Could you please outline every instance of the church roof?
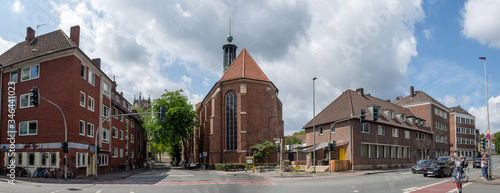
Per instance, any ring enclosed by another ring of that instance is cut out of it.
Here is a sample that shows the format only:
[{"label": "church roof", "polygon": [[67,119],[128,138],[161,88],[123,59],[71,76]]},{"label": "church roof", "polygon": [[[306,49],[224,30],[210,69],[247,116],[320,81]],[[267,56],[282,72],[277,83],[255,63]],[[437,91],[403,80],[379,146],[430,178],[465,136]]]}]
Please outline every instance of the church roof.
[{"label": "church roof", "polygon": [[249,79],[263,81],[267,82],[271,82],[251,56],[246,49],[243,49],[230,66],[218,82],[222,82],[244,78]]}]

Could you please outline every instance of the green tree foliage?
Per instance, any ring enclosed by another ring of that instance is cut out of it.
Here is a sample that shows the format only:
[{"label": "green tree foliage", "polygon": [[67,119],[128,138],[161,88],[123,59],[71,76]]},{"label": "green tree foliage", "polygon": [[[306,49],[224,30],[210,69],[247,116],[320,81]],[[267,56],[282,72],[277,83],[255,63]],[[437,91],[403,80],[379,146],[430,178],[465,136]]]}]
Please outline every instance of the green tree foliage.
[{"label": "green tree foliage", "polygon": [[275,151],[276,147],[277,146],[270,141],[265,141],[263,142],[258,144],[250,147],[251,152],[252,150],[252,155],[254,156],[255,162],[259,162],[261,160],[266,157],[268,157],[271,155],[271,151]]},{"label": "green tree foliage", "polygon": [[303,130],[299,132],[295,132],[291,135],[295,136],[298,135],[304,135],[307,133],[305,132],[307,131]]},{"label": "green tree foliage", "polygon": [[165,89],[165,93],[159,99],[154,99],[150,105],[150,111],[157,112],[160,106],[165,106],[166,108],[165,121],[162,122],[158,120],[157,114],[151,115],[142,115],[141,117],[144,123],[143,126],[146,130],[149,136],[151,137],[150,146],[154,151],[166,150],[167,153],[177,161],[181,160],[182,139],[188,138],[193,132],[193,127],[198,126],[196,113],[192,105],[188,102],[188,98],[182,94],[182,90],[171,92]]},{"label": "green tree foliage", "polygon": [[492,142],[495,144],[495,149],[494,151],[498,153],[496,154],[500,154],[500,132],[498,132],[494,134],[493,137],[494,137]]},{"label": "green tree foliage", "polygon": [[485,138],[485,134],[483,132],[481,135],[480,133],[480,138]]},{"label": "green tree foliage", "polygon": [[300,144],[302,143],[302,140],[294,136],[290,136],[292,137],[285,137],[285,145]]}]

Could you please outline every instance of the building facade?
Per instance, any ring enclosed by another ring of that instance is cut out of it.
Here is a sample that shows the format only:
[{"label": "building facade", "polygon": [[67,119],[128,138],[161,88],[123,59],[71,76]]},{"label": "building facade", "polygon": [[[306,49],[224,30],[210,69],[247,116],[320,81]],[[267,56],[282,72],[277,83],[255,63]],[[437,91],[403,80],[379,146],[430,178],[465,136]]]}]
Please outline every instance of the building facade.
[{"label": "building facade", "polygon": [[[32,172],[37,168],[55,168],[59,170],[64,167],[64,154],[61,150],[61,143],[67,141],[69,148],[67,155],[67,163],[69,170],[77,176],[94,175],[96,162],[100,173],[109,172],[111,167],[120,164],[125,164],[132,166],[140,163],[145,155],[145,147],[139,118],[134,116],[124,116],[103,121],[102,117],[130,113],[132,105],[116,92],[116,83],[101,71],[101,59],[91,59],[79,48],[80,26],[73,26],[69,38],[61,29],[35,37],[35,31],[28,27],[25,41],[19,43],[0,56],[0,63],[2,67],[1,102],[1,126],[0,143],[6,147],[11,147],[12,154],[1,153],[0,165],[7,166],[11,159],[15,159],[15,167],[23,167]],[[30,102],[32,95],[30,91],[34,86],[39,88],[40,102],[36,107]],[[97,154],[98,159],[94,161],[96,136],[102,152]],[[6,119],[7,114],[12,114],[12,118]],[[55,103],[57,107],[47,101]],[[102,123],[102,129],[98,129]]]},{"label": "building facade", "polygon": [[[245,159],[249,154],[250,146],[266,141],[274,141],[273,138],[281,138],[284,133],[284,124],[282,118],[282,104],[278,97],[278,89],[267,77],[250,55],[244,48],[236,58],[236,47],[231,42],[233,37],[229,35],[227,44],[223,46],[224,54],[224,73],[220,80],[215,84],[202,102],[196,105],[196,110],[201,127],[195,129],[193,139],[184,141],[184,147],[188,149],[186,157],[192,161],[203,163],[245,163]],[[276,163],[278,159],[274,152],[272,156],[261,161],[267,163]]]},{"label": "building facade", "polygon": [[[362,88],[355,91],[347,90],[324,109],[319,114],[315,116],[315,128],[313,128],[313,119],[302,128],[306,130],[306,140],[308,146],[315,145],[316,149],[310,148],[303,151],[311,153],[316,150],[316,160],[311,161],[325,160],[328,156],[327,145],[330,137],[337,142],[337,146],[336,151],[330,152],[332,160],[350,160],[352,170],[365,169],[388,168],[394,167],[407,166],[414,164],[418,160],[427,156],[431,149],[432,134],[429,128],[425,125],[426,120],[420,118],[408,109],[374,97],[369,94],[365,94]],[[361,108],[366,111],[366,119],[365,123],[360,123]],[[377,120],[373,120],[374,108],[378,108],[380,114]]]},{"label": "building facade", "polygon": [[402,98],[397,97],[394,103],[403,107],[411,110],[417,116],[421,118],[426,120],[426,126],[432,129],[431,130],[434,138],[431,143],[432,151],[426,155],[430,155],[429,158],[437,158],[440,156],[447,156],[452,154],[450,151],[450,129],[449,108],[448,108],[440,103],[439,102],[422,91],[415,91],[413,86],[410,87],[410,95]]},{"label": "building facade", "polygon": [[479,155],[477,151],[477,144],[478,132],[476,132],[475,123],[475,117],[469,113],[459,106],[450,108],[450,141],[452,145],[450,151],[458,155],[463,155],[469,160],[473,159]]}]

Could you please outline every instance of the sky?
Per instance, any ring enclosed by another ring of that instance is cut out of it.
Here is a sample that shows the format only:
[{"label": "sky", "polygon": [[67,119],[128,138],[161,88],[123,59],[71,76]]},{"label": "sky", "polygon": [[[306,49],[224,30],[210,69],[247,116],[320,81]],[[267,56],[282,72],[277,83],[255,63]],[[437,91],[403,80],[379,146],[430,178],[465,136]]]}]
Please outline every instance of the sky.
[{"label": "sky", "polygon": [[27,27],[32,27],[39,35],[61,29],[68,35],[71,26],[79,25],[81,29],[80,48],[91,58],[102,58],[102,71],[111,77],[116,76],[117,88],[131,102],[140,93],[153,99],[168,91],[182,89],[193,105],[202,100],[222,75],[222,46],[226,43],[231,19],[231,33],[239,52],[245,47],[268,77],[279,89],[279,97],[283,104],[283,117],[286,135],[299,131],[313,116],[313,78],[317,77],[315,84],[316,114],[348,89],[364,88],[365,92],[381,99],[394,101],[396,97],[409,95],[410,86],[425,92],[448,107],[460,106],[476,117],[476,126],[485,134],[487,126],[486,94],[484,61],[477,58],[486,56],[488,95],[491,129],[492,133],[500,131],[500,24],[500,0],[459,0],[455,1],[435,0],[349,0],[304,1],[300,0],[259,0],[249,1],[239,0],[221,1],[187,0],[120,0],[73,0],[69,1],[21,0],[0,0],[0,53],[4,52],[17,43],[25,40]]}]

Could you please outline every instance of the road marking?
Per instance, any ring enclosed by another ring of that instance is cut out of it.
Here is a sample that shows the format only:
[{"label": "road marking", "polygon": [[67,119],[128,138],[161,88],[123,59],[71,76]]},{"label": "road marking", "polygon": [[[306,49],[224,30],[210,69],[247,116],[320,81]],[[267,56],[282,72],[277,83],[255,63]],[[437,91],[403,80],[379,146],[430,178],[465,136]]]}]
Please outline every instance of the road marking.
[{"label": "road marking", "polygon": [[[448,193],[455,193],[456,192],[456,188],[453,189],[447,192]],[[466,186],[472,183],[470,182],[467,183],[462,185],[462,189]]]},{"label": "road marking", "polygon": [[448,180],[445,180],[435,183],[420,187],[415,187],[410,190],[405,189],[401,190],[404,192],[402,193],[408,193],[422,189],[432,186],[437,185],[443,183],[447,181],[450,181]]}]

